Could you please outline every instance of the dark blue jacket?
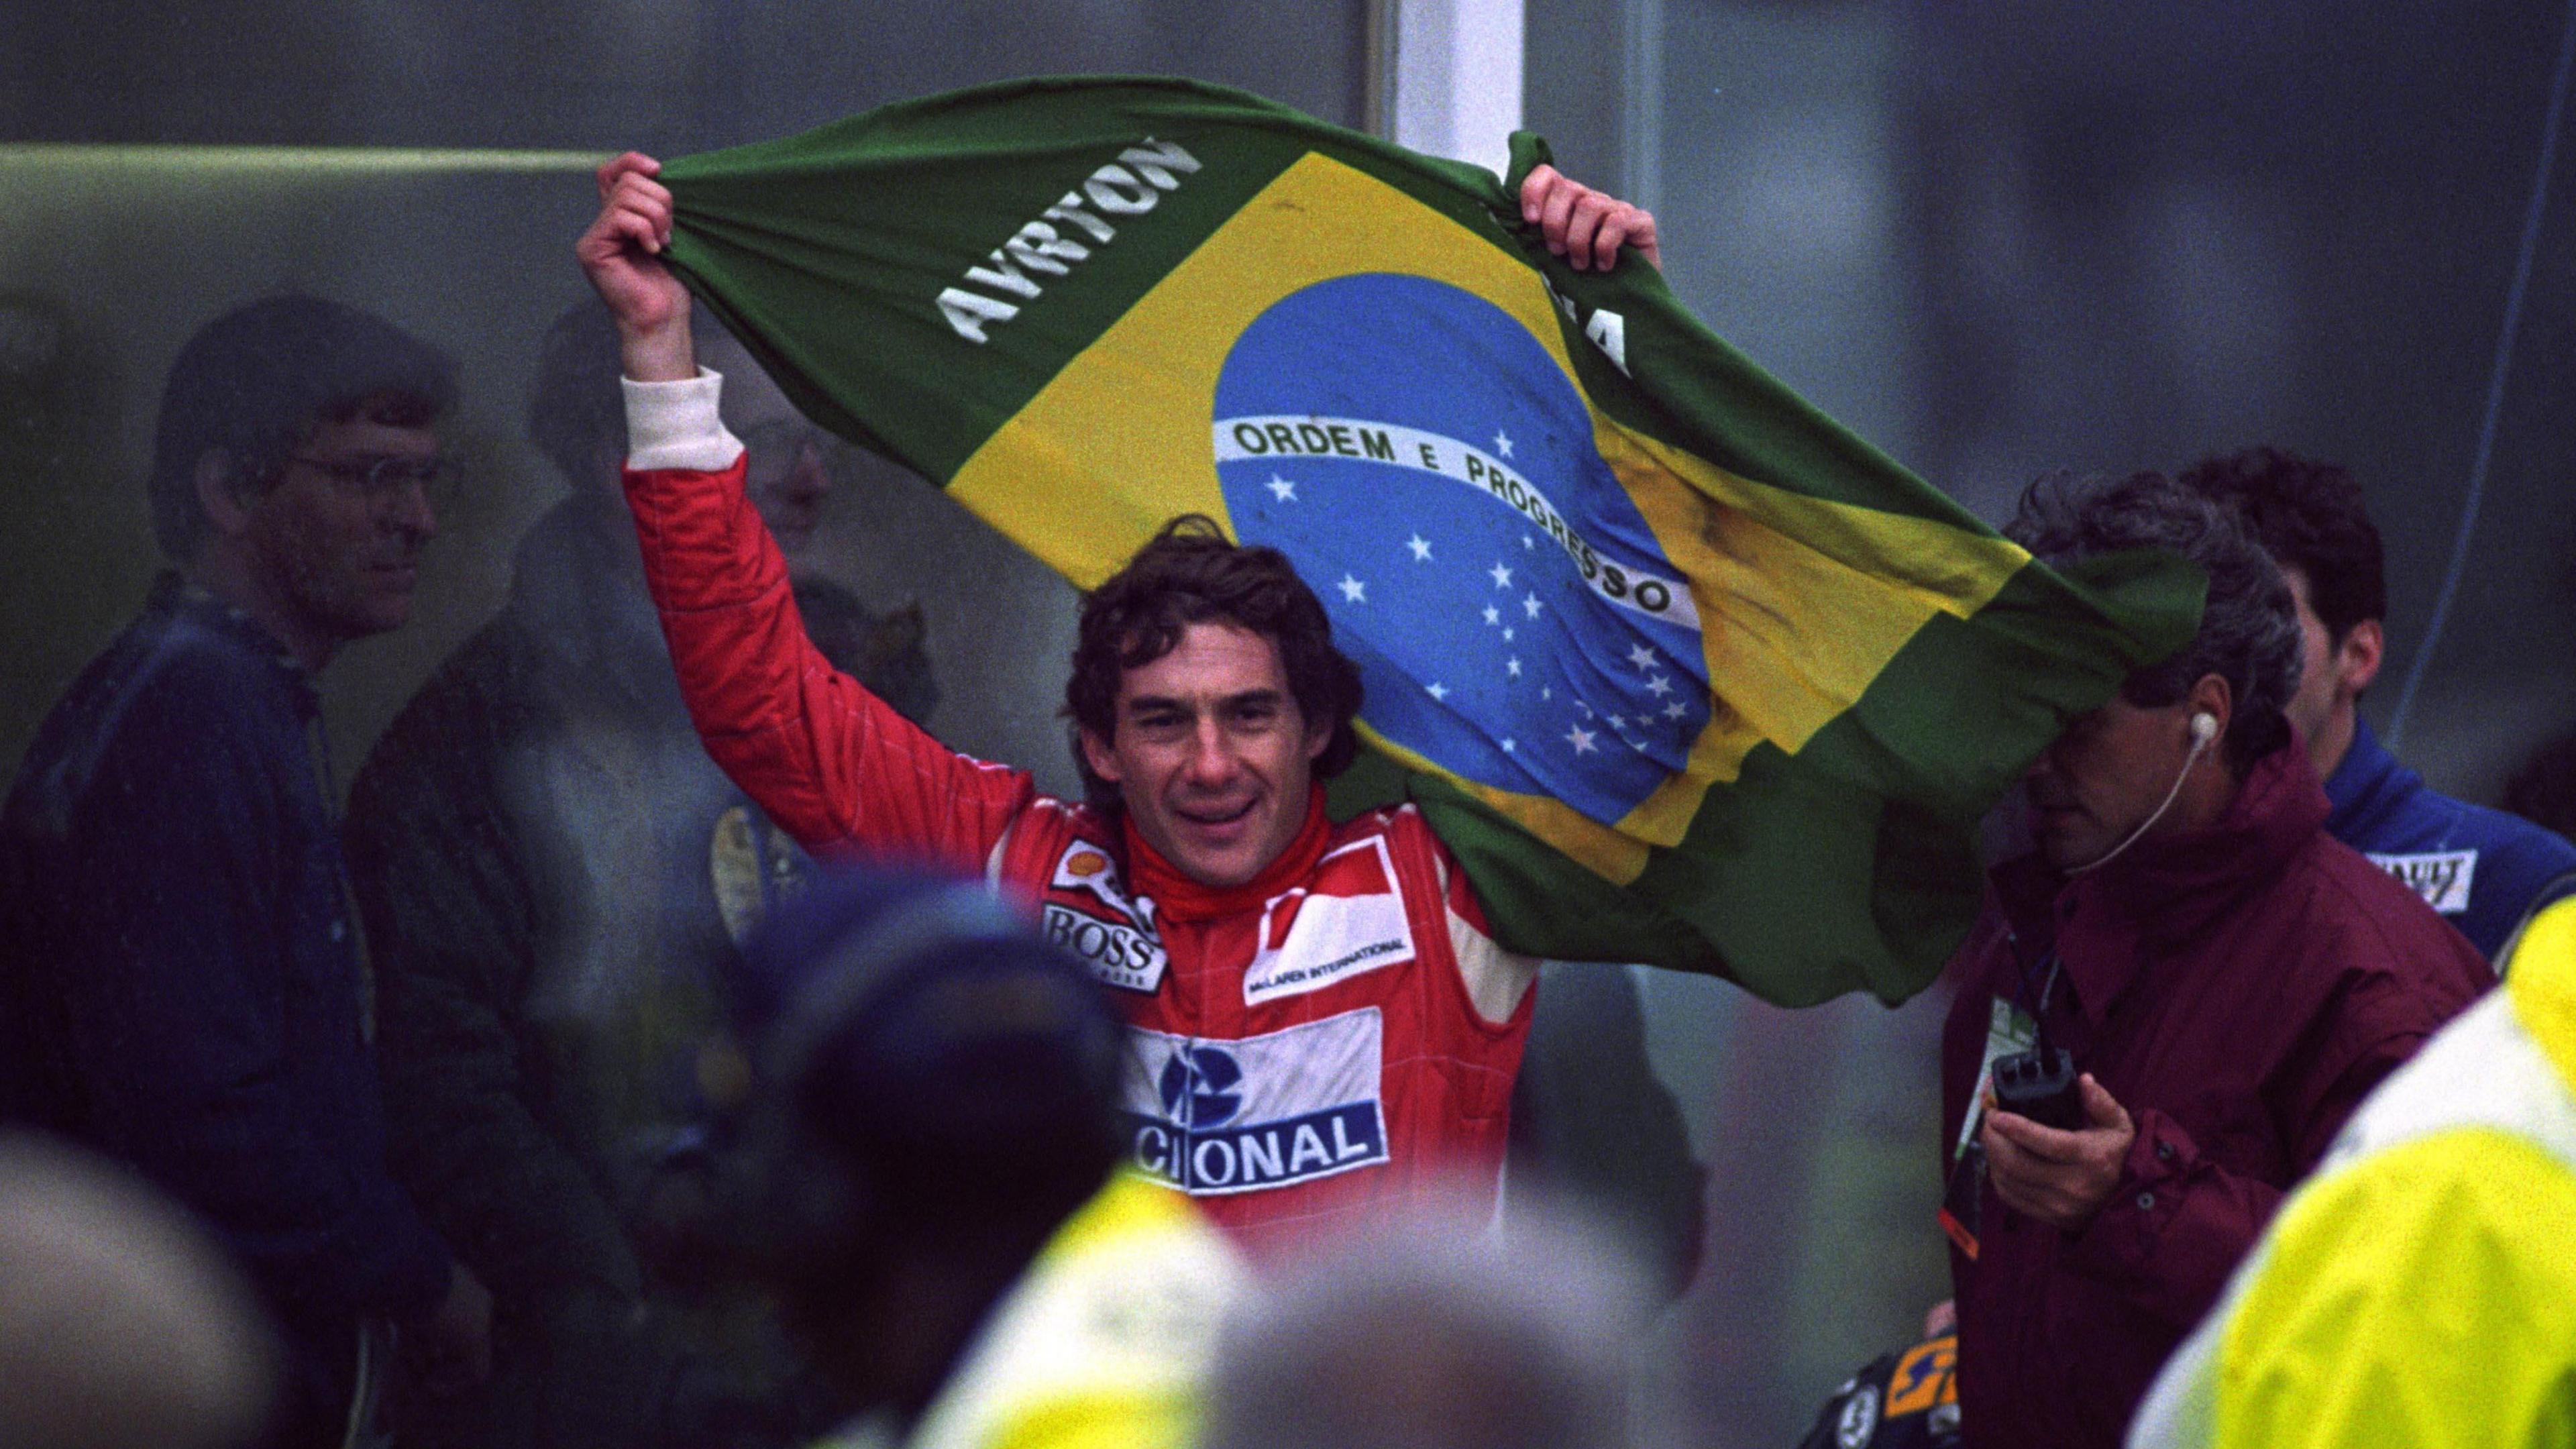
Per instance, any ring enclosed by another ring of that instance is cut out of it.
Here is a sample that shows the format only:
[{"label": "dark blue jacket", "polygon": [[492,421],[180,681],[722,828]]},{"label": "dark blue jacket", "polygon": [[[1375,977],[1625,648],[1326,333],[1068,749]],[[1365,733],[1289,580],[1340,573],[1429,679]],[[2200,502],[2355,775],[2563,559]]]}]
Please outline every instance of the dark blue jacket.
[{"label": "dark blue jacket", "polygon": [[2352,745],[2326,786],[2332,806],[2327,831],[2415,889],[2494,963],[2511,934],[2532,909],[2576,888],[2576,844],[2516,816],[2462,802],[2428,789],[2418,774],[2402,765],[2378,742],[2366,722],[2357,721]]},{"label": "dark blue jacket", "polygon": [[361,1319],[420,1317],[436,1307],[448,1284],[449,1255],[387,1175],[378,1082],[369,1048],[363,949],[351,914],[318,728],[318,704],[308,677],[258,625],[170,575],[157,584],[141,616],[83,672],[38,731],[0,818],[0,1060],[7,1061],[8,1114],[129,1164],[195,1212],[238,1257],[299,1350],[304,1372],[341,1377]]}]

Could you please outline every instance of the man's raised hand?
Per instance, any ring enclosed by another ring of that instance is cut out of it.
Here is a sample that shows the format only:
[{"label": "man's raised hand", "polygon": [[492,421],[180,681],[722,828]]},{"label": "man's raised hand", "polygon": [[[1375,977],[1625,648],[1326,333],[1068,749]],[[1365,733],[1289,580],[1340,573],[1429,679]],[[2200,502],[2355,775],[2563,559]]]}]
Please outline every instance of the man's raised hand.
[{"label": "man's raised hand", "polygon": [[659,258],[669,241],[673,207],[671,193],[655,179],[661,167],[653,158],[630,150],[602,165],[596,175],[602,210],[576,243],[576,254],[588,278],[616,320],[623,342],[624,371],[638,381],[682,381],[697,375],[688,327],[689,293]]},{"label": "man's raised hand", "polygon": [[1623,243],[1637,252],[1648,265],[1661,269],[1655,218],[1648,211],[1570,179],[1550,165],[1539,165],[1528,174],[1520,191],[1524,221],[1539,226],[1549,251],[1565,258],[1575,270],[1611,270]]}]

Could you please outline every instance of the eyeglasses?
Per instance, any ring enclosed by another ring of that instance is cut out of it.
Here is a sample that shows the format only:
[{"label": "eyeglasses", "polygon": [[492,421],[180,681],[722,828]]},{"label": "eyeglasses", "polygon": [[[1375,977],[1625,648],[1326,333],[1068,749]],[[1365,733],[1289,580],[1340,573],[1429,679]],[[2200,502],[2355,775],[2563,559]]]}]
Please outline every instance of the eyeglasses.
[{"label": "eyeglasses", "polygon": [[452,496],[456,474],[443,459],[395,455],[379,455],[335,460],[290,454],[289,461],[303,464],[328,476],[343,493],[380,506],[416,485],[433,509],[442,507]]}]

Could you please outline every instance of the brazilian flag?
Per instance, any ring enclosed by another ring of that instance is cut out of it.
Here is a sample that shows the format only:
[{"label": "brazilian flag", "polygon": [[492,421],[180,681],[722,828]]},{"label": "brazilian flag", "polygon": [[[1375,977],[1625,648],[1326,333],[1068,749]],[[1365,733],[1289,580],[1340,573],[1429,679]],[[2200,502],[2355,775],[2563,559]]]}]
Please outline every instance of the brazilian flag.
[{"label": "brazilian flag", "polygon": [[1170,517],[1194,511],[1286,554],[1321,598],[1367,685],[1361,732],[1465,866],[1502,941],[1556,959],[1635,961],[1723,974],[1777,1004],[1809,1004],[1860,987],[1897,1002],[1927,983],[1973,919],[1982,887],[1971,840],[1981,814],[2067,721],[2191,636],[2203,587],[2195,570],[2160,556],[2114,560],[2079,580],[2051,571],[1761,372],[1689,315],[1645,264],[1580,275],[1549,255],[1513,199],[1544,143],[1516,137],[1513,178],[1418,155],[1237,91],[1161,78],[1018,81],[898,104],[796,137],[673,161],[662,174],[678,203],[668,260],[814,419],[915,469],[1083,588],[1107,578]]}]

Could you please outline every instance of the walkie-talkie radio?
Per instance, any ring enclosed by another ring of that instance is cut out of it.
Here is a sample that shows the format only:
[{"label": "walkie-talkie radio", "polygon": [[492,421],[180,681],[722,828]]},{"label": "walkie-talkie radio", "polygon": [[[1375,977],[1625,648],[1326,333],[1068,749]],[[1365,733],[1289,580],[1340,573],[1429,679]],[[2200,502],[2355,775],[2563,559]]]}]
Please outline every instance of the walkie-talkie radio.
[{"label": "walkie-talkie radio", "polygon": [[[2062,963],[2053,950],[2039,964],[2047,968],[2044,982],[2031,992],[2032,966],[2023,966],[2023,991],[2013,1007],[1997,997],[1988,1042],[1984,1092],[1971,1101],[1963,1122],[1938,1217],[1939,1225],[1966,1259],[1973,1261],[1979,1256],[1982,1203],[1989,1170],[1981,1130],[1987,1110],[2009,1112],[2056,1130],[2079,1131],[2089,1124],[2072,1052],[2052,1044],[2045,1022]],[[2000,1050],[2024,1042],[2030,1043],[2018,1050]]]},{"label": "walkie-talkie radio", "polygon": [[1996,1109],[2016,1114],[2053,1129],[2072,1131],[2081,1129],[2088,1123],[2079,1088],[2079,1077],[2070,1051],[2052,1045],[2046,1024],[2048,1002],[2062,970],[2062,963],[2053,949],[2046,958],[2047,976],[2029,1013],[2035,1037],[2030,1048],[1996,1058],[1991,1071]]},{"label": "walkie-talkie radio", "polygon": [[2082,1129],[2088,1121],[2079,1090],[2079,1077],[2070,1050],[2050,1046],[2043,1024],[2036,1046],[1997,1059],[1992,1069],[1996,1110],[2010,1112],[2051,1128],[2070,1131]]}]

